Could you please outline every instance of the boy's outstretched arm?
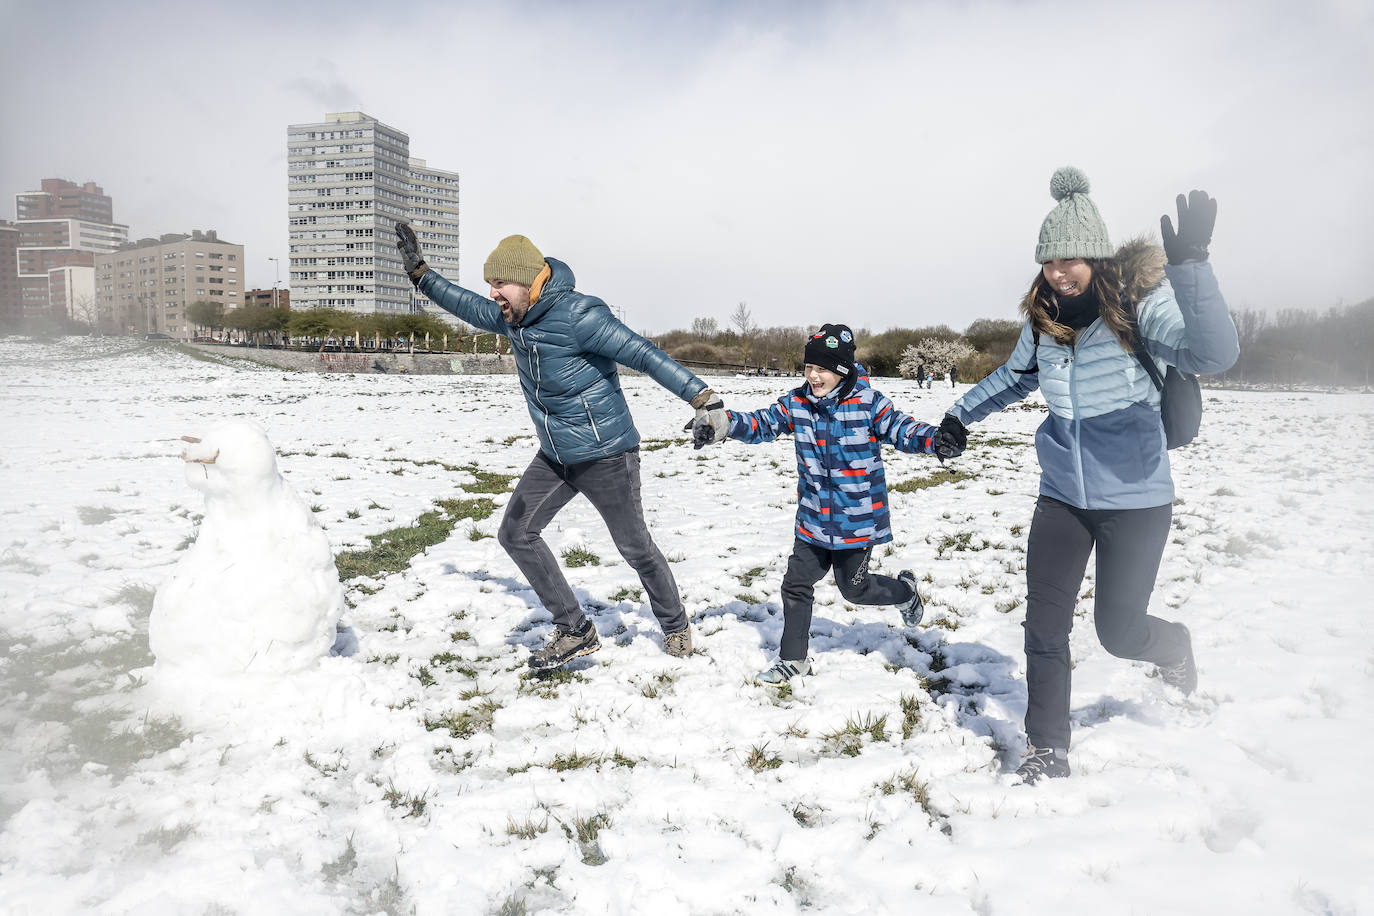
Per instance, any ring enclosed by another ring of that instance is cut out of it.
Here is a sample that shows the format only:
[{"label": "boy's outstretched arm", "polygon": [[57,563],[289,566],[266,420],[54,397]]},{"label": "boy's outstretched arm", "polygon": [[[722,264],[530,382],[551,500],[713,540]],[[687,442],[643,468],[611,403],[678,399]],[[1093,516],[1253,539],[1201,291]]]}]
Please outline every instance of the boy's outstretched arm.
[{"label": "boy's outstretched arm", "polygon": [[872,427],[876,437],[891,444],[899,450],[911,453],[934,454],[933,438],[938,430],[935,426],[919,421],[897,409],[886,396],[876,392],[872,407]]},{"label": "boy's outstretched arm", "polygon": [[778,401],[766,408],[751,412],[725,411],[729,420],[728,437],[750,444],[756,444],[775,440],[779,435],[793,434],[793,424],[790,404],[795,395],[790,392],[777,399]]}]

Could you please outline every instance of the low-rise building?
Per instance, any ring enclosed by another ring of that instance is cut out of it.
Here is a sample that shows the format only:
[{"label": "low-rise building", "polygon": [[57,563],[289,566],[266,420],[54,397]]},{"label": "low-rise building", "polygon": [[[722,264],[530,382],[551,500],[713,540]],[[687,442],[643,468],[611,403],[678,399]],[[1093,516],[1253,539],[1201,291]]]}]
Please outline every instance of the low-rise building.
[{"label": "low-rise building", "polygon": [[198,300],[222,304],[226,312],[244,305],[244,246],[220,240],[216,232],[195,230],[190,234],[166,234],[157,239],[142,239],[95,258],[95,291],[103,327],[107,320],[120,333],[162,333],[178,339],[191,339],[196,329],[187,316],[187,307]]}]

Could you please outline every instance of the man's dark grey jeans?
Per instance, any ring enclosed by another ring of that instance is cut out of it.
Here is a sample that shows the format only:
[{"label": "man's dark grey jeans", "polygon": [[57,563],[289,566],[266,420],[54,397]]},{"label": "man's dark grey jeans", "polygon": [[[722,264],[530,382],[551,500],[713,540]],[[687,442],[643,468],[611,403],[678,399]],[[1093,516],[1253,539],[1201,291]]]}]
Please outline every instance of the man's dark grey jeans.
[{"label": "man's dark grey jeans", "polygon": [[674,633],[687,627],[686,615],[669,565],[653,541],[645,523],[641,500],[640,458],[638,447],[618,455],[573,465],[558,464],[539,451],[517,485],[505,511],[498,534],[499,542],[526,578],[557,626],[575,630],[586,619],[553,553],[540,534],[557,513],[578,494],[584,495],[603,518],[621,556],[638,574],[653,611],[665,633]]}]

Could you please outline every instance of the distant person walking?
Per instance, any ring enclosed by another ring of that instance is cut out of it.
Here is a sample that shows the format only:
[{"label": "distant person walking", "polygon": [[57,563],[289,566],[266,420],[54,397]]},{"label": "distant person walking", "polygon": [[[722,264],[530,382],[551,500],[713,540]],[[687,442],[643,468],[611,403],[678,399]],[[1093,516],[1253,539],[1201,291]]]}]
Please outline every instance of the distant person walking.
[{"label": "distant person walking", "polygon": [[1028,706],[1025,719],[1028,751],[1016,773],[1026,782],[1069,775],[1071,657],[1068,645],[1074,607],[1091,551],[1097,551],[1093,620],[1101,643],[1112,655],[1154,663],[1163,681],[1187,694],[1195,690],[1197,677],[1190,632],[1184,625],[1148,615],[1148,605],[1170,529],[1174,492],[1156,388],[1133,354],[1137,338],[1157,365],[1200,374],[1225,371],[1238,357],[1238,336],[1207,258],[1217,204],[1202,190],[1177,198],[1178,227],[1162,216],[1163,250],[1141,238],[1114,251],[1083,172],[1068,166],[1054,173],[1049,190],[1058,203],[1042,223],[1034,258],[1041,266],[1020,306],[1027,320],[1010,359],[952,405],[935,436],[936,454],[946,459],[960,455],[967,443],[966,427],[1042,388],[1050,412],[1035,436],[1042,480],[1028,538],[1025,641]]},{"label": "distant person walking", "polygon": [[957,366],[952,364],[948,374],[951,388],[954,388],[957,380]]},{"label": "distant person walking", "polygon": [[664,633],[664,649],[670,656],[688,656],[692,651],[692,634],[672,572],[646,527],[641,500],[639,437],[619,382],[618,363],[644,373],[697,410],[697,422],[713,441],[723,441],[729,428],[723,403],[704,382],[615,318],[603,300],[575,291],[573,271],[561,261],[545,257],[525,236],[508,236],[485,261],[484,276],[492,291],[490,299],[453,284],[427,266],[412,228],[397,222],[398,245],[412,284],[433,302],[469,324],[510,338],[516,369],[541,447],[511,494],[497,538],[552,616],[555,628],[548,644],[531,655],[529,666],[546,671],[600,648],[599,635],[577,600],[541,532],[565,505],[579,494],[586,496],[605,522],[619,552],[638,575]]}]

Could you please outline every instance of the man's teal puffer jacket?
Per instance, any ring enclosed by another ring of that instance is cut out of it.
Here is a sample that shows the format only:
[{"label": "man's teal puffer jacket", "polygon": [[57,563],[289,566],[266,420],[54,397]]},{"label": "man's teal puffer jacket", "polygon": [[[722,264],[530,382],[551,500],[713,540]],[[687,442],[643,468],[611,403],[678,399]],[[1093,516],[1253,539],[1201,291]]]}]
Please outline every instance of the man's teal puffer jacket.
[{"label": "man's teal puffer jacket", "polygon": [[566,263],[546,257],[552,275],[518,326],[507,325],[496,302],[453,284],[431,269],[422,276],[418,289],[437,305],[473,326],[509,337],[521,384],[543,453],[558,464],[573,464],[621,454],[641,442],[619,382],[617,363],[644,373],[686,402],[707,387],[703,381],[616,319],[603,301],[574,290],[575,277]]}]

